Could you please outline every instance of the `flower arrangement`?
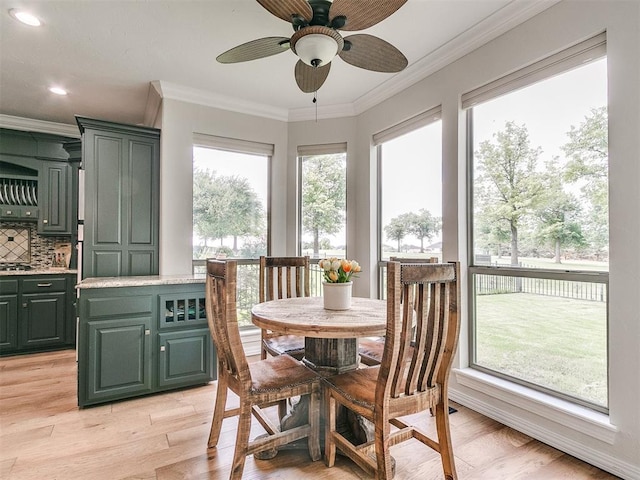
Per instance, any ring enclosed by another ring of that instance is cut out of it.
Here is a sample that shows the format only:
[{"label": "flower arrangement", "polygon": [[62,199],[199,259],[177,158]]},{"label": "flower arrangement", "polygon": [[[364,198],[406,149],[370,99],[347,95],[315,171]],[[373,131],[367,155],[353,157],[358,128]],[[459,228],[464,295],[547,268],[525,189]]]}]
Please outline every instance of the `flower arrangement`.
[{"label": "flower arrangement", "polygon": [[361,268],[358,262],[354,260],[339,259],[334,257],[335,258],[321,259],[318,264],[323,271],[323,278],[328,283],[344,283],[349,282],[354,274],[360,272]]}]

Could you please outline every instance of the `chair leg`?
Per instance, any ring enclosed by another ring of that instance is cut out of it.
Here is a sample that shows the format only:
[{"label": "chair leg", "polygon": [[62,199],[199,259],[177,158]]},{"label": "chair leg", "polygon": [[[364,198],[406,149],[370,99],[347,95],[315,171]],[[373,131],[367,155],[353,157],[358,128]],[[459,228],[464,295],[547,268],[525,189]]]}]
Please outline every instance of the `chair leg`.
[{"label": "chair leg", "polygon": [[449,417],[449,409],[447,400],[437,404],[435,408],[435,413],[436,427],[439,445],[440,445],[440,452],[443,469],[446,480],[457,480],[457,474],[455,466],[455,462],[451,440]]},{"label": "chair leg", "polygon": [[309,453],[312,461],[316,461],[321,458],[321,453],[319,440],[320,428],[320,389],[319,385],[315,385],[312,392],[309,396],[308,419],[310,426],[310,430],[308,440]]},{"label": "chair leg", "polygon": [[228,388],[228,380],[225,374],[221,372],[217,381],[216,397],[210,433],[208,444],[208,448],[216,447],[219,439],[225,411]]},{"label": "chair leg", "polygon": [[377,466],[375,480],[388,480],[392,479],[394,475],[391,456],[390,453],[390,444],[389,440],[390,432],[390,427],[389,420],[387,415],[377,415],[374,420],[375,428],[375,449]]},{"label": "chair leg", "polygon": [[239,417],[234,457],[230,476],[230,480],[241,480],[247,453],[249,439],[251,427],[251,406],[249,405],[241,398],[240,400],[241,404]]},{"label": "chair leg", "polygon": [[336,401],[331,394],[329,389],[325,388],[323,392],[325,396],[325,410],[324,414],[325,420],[325,447],[324,460],[327,467],[333,467],[335,463],[336,451],[336,445],[333,439],[332,435],[336,428]]}]

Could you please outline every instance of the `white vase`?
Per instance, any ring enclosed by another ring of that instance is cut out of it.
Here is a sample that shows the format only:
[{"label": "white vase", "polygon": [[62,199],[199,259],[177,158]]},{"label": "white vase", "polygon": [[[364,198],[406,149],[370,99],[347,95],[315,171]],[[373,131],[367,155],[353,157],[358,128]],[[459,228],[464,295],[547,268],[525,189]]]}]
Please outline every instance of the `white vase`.
[{"label": "white vase", "polygon": [[351,306],[352,288],[353,282],[340,283],[331,283],[323,282],[323,288],[324,308],[330,310],[348,310]]}]

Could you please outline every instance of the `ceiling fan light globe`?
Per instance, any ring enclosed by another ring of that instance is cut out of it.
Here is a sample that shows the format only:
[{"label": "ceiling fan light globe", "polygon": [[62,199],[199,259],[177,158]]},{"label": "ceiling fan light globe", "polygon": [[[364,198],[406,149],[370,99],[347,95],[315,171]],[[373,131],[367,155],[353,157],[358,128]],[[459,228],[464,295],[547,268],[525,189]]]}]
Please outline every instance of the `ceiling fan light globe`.
[{"label": "ceiling fan light globe", "polygon": [[313,66],[326,65],[335,57],[338,52],[338,44],[334,38],[323,34],[309,34],[298,39],[295,46],[295,52],[302,61],[308,65]]}]

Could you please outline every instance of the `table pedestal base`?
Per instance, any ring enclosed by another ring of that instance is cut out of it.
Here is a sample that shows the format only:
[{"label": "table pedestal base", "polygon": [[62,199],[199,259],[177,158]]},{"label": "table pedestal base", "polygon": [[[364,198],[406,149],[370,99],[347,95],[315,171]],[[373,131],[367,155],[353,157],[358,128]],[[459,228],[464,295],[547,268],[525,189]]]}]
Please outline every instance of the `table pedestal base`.
[{"label": "table pedestal base", "polygon": [[357,338],[340,338],[330,339],[305,337],[305,355],[303,362],[309,367],[322,374],[333,375],[357,369],[359,365],[358,346],[358,342]]}]

